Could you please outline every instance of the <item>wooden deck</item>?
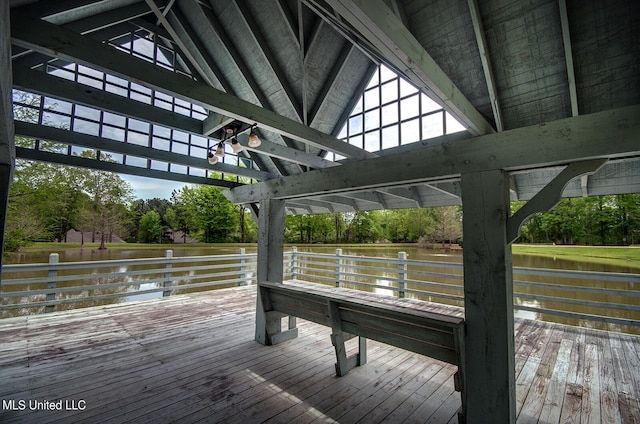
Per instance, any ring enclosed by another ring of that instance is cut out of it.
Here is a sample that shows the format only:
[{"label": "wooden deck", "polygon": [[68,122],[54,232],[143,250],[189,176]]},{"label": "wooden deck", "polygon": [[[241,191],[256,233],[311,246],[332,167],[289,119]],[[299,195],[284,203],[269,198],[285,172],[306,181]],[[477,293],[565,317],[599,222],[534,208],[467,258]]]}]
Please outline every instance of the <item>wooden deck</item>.
[{"label": "wooden deck", "polygon": [[[326,422],[355,423],[455,423],[460,399],[452,384],[456,367],[369,340],[368,363],[337,379],[334,373],[335,358],[329,335],[329,328],[301,321],[299,338],[274,346],[263,346],[253,341],[255,297],[255,287],[241,287],[232,289],[42,315],[0,320],[0,422],[93,422],[136,422],[313,423]],[[640,423],[640,337],[518,319],[515,333],[518,423]]]}]

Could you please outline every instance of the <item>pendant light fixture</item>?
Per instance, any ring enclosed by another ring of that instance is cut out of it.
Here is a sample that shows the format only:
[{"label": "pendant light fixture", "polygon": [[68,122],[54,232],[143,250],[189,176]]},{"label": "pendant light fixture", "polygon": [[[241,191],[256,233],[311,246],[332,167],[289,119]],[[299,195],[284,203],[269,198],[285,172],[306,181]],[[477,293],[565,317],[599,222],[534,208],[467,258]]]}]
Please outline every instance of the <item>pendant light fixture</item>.
[{"label": "pendant light fixture", "polygon": [[224,158],[225,154],[225,151],[223,142],[221,141],[218,145],[216,149],[215,155],[221,158]]},{"label": "pendant light fixture", "polygon": [[248,139],[248,147],[255,148],[261,145],[261,141],[254,129],[258,124],[249,125],[243,128],[242,129],[243,123],[232,123],[222,128],[222,136],[218,144],[208,148],[207,159],[209,164],[213,165],[219,162],[223,158],[225,157],[225,142],[230,139],[231,141],[231,149],[236,154],[244,150],[244,147],[237,138],[238,134],[250,129],[250,133]]},{"label": "pendant light fixture", "polygon": [[248,140],[248,146],[254,148],[258,147],[261,145],[261,141],[256,133],[253,129],[255,126],[254,124],[250,133]]},{"label": "pendant light fixture", "polygon": [[218,162],[218,157],[214,154],[213,149],[213,147],[209,147],[207,156],[208,162],[209,164],[214,165]]},{"label": "pendant light fixture", "polygon": [[234,153],[237,153],[243,150],[244,148],[235,137],[234,137],[231,143],[231,147]]}]

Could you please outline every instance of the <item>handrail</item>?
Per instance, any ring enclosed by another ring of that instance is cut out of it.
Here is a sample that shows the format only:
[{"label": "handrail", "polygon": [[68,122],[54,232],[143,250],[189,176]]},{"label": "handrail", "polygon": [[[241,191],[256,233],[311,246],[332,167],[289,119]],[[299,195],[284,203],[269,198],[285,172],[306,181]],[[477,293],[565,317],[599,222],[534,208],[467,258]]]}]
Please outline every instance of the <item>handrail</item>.
[{"label": "handrail", "polygon": [[[533,312],[543,319],[549,319],[552,315],[554,320],[575,325],[589,320],[591,326],[628,332],[640,333],[640,309],[638,305],[640,274],[561,270],[513,267],[514,281],[514,310],[521,312]],[[335,254],[298,252],[294,247],[292,253],[297,267],[290,272],[300,280],[332,284],[369,291],[379,291],[401,297],[405,296],[464,307],[463,267],[461,263],[409,260],[402,251],[397,258],[380,258],[343,255],[341,250]],[[404,267],[401,273],[399,267]]]},{"label": "handrail", "polygon": [[72,304],[90,306],[114,299],[139,297],[143,295],[154,295],[159,293],[163,296],[195,290],[212,289],[253,283],[255,279],[255,266],[257,254],[251,253],[247,254],[243,247],[237,254],[207,256],[173,257],[172,250],[167,250],[165,257],[113,260],[85,261],[58,263],[58,254],[51,254],[49,263],[4,265],[2,269],[3,277],[0,289],[0,313],[4,316],[10,315],[9,311],[19,309],[29,310],[35,308],[42,309],[46,312],[54,312],[57,306]]},{"label": "handrail", "polygon": [[[0,292],[0,314],[10,310],[46,307],[45,311],[53,311],[59,305],[86,303],[94,304],[98,301],[161,293],[165,296],[191,290],[204,290],[255,283],[256,253],[247,254],[242,248],[238,254],[207,256],[175,257],[167,251],[166,257],[152,258],[72,262],[60,263],[52,259],[50,263],[6,265],[2,267],[3,277]],[[544,319],[553,316],[559,321],[574,324],[584,321],[611,326],[617,331],[640,332],[640,309],[638,305],[640,274],[561,270],[514,267],[514,309],[523,312],[533,312]],[[339,248],[335,254],[299,252],[295,248],[284,254],[285,278],[354,288],[367,291],[375,291],[464,307],[463,268],[462,263],[415,260],[409,260],[403,252],[395,258],[343,255]]]}]

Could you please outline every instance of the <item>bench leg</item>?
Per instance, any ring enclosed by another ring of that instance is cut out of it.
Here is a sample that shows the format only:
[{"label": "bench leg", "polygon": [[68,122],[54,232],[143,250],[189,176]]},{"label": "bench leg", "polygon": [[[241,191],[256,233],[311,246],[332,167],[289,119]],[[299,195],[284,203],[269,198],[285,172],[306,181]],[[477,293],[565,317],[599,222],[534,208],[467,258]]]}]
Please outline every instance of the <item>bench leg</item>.
[{"label": "bench leg", "polygon": [[341,323],[338,306],[335,302],[329,302],[329,308],[332,325],[332,331],[331,340],[335,350],[337,362],[335,365],[337,377],[346,375],[350,370],[356,366],[362,365],[366,363],[366,339],[359,336],[359,346],[358,353],[348,357],[346,351],[345,342],[355,336],[342,331]]},{"label": "bench leg", "polygon": [[298,337],[298,329],[296,326],[296,318],[289,316],[288,319],[288,329],[282,331],[282,324],[281,319],[286,316],[281,313],[273,311],[265,312],[266,318],[266,330],[268,341],[267,345],[273,345]]}]

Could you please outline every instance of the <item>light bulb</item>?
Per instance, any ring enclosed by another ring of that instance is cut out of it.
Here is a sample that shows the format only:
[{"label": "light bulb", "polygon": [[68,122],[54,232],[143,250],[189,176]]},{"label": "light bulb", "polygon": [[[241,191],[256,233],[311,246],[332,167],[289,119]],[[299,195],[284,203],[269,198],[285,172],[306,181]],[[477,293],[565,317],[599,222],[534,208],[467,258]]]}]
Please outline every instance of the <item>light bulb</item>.
[{"label": "light bulb", "polygon": [[243,150],[244,148],[238,141],[238,140],[234,138],[232,141],[231,146],[232,149],[234,153],[237,153]]},{"label": "light bulb", "polygon": [[222,142],[220,143],[219,143],[216,149],[215,155],[221,157],[222,159],[225,155],[224,146]]},{"label": "light bulb", "polygon": [[209,164],[213,165],[217,163],[218,161],[218,157],[211,153],[211,150],[208,154],[208,160]]},{"label": "light bulb", "polygon": [[261,142],[259,138],[255,132],[253,131],[251,131],[248,141],[248,146],[252,147],[253,148],[257,147],[261,145]]}]

